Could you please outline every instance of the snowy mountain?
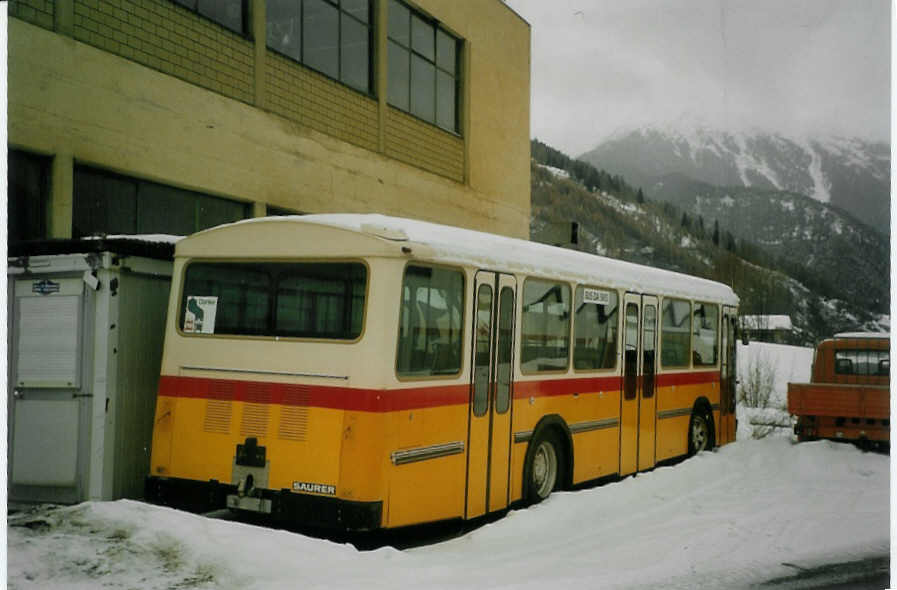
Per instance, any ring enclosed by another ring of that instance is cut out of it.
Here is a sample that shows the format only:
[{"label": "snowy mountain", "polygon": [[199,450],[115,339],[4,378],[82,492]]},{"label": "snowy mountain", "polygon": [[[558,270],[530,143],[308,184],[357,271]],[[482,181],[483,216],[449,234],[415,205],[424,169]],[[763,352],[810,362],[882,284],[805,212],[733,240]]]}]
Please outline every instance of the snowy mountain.
[{"label": "snowy mountain", "polygon": [[800,138],[759,131],[728,132],[701,125],[689,128],[684,126],[648,127],[617,133],[579,158],[600,167],[621,174],[631,183],[644,188],[649,198],[653,197],[651,187],[661,178],[671,174],[681,175],[716,186],[738,186],[803,194],[821,202],[831,204],[884,233],[889,233],[890,149],[888,145],[855,138]]},{"label": "snowy mountain", "polygon": [[702,218],[708,226],[717,222],[740,239],[750,242],[774,256],[782,267],[815,286],[827,286],[827,292],[836,292],[846,298],[864,302],[871,309],[886,312],[889,302],[889,243],[886,236],[874,231],[840,209],[793,192],[740,187],[721,187],[695,181],[680,175],[667,175],[645,189],[658,201],[671,202],[693,219]]}]

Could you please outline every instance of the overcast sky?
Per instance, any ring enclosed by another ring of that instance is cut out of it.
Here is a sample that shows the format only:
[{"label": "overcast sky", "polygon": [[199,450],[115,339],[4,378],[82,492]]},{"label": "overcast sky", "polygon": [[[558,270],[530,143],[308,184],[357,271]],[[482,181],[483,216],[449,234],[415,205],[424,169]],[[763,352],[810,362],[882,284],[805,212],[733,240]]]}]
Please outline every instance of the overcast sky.
[{"label": "overcast sky", "polygon": [[595,146],[601,139],[616,131],[644,124],[664,124],[684,119],[729,129],[756,127],[787,133],[825,133],[888,140],[890,136],[890,8],[888,0],[507,0],[508,4],[532,25],[532,135],[574,157]]}]

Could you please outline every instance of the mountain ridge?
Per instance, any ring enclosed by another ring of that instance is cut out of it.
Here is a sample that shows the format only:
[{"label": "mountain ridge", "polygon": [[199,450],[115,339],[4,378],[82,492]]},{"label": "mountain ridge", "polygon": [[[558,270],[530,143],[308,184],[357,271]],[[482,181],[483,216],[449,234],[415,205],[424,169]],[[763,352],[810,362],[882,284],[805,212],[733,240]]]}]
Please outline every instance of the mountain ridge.
[{"label": "mountain ridge", "polygon": [[654,198],[650,188],[661,178],[675,172],[716,186],[738,186],[794,192],[834,205],[886,235],[890,233],[890,147],[885,142],[833,136],[811,138],[785,135],[757,130],[732,132],[706,126],[698,126],[688,129],[674,126],[660,127],[645,126],[626,132],[618,132],[578,158],[596,166],[614,170],[635,185],[645,187],[648,196]]}]

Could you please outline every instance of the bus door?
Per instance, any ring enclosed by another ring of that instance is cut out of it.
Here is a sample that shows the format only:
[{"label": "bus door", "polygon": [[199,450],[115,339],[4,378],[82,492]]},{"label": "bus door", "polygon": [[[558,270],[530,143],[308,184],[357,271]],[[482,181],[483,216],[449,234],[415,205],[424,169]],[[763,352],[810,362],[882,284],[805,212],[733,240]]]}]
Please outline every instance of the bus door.
[{"label": "bus door", "polygon": [[655,464],[656,404],[655,388],[656,360],[657,317],[658,301],[656,297],[650,296],[642,296],[641,315],[642,319],[640,344],[641,356],[639,402],[638,466],[638,470],[651,469]]},{"label": "bus door", "polygon": [[475,276],[474,326],[472,348],[473,354],[470,391],[467,478],[465,518],[470,518],[507,507],[509,500],[511,433],[511,410],[513,395],[513,353],[516,295],[516,281],[513,276],[481,271]]},{"label": "bus door", "polygon": [[640,310],[641,296],[627,293],[624,297],[623,330],[623,383],[621,399],[620,426],[620,476],[627,475],[636,471],[638,463],[639,405],[639,388],[640,364],[639,346]]},{"label": "bus door", "polygon": [[737,377],[736,372],[736,352],[737,338],[735,329],[737,318],[734,308],[724,307],[723,312],[723,323],[721,332],[722,340],[722,351],[720,381],[720,411],[718,444],[723,444],[734,441],[736,437],[735,426],[735,406]]}]

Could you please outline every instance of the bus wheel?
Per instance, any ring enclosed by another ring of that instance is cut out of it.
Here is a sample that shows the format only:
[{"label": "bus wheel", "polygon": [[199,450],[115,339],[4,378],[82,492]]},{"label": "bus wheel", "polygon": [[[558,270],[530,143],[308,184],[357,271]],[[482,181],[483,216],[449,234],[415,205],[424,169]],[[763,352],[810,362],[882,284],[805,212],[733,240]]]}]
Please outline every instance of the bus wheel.
[{"label": "bus wheel", "polygon": [[525,471],[527,475],[526,484],[526,502],[531,503],[536,503],[546,499],[557,486],[559,481],[561,455],[560,446],[555,436],[549,431],[543,430],[533,441]]},{"label": "bus wheel", "polygon": [[699,452],[711,449],[711,438],[710,429],[706,415],[699,410],[695,409],[692,413],[689,426],[688,443],[688,455],[693,456]]}]

